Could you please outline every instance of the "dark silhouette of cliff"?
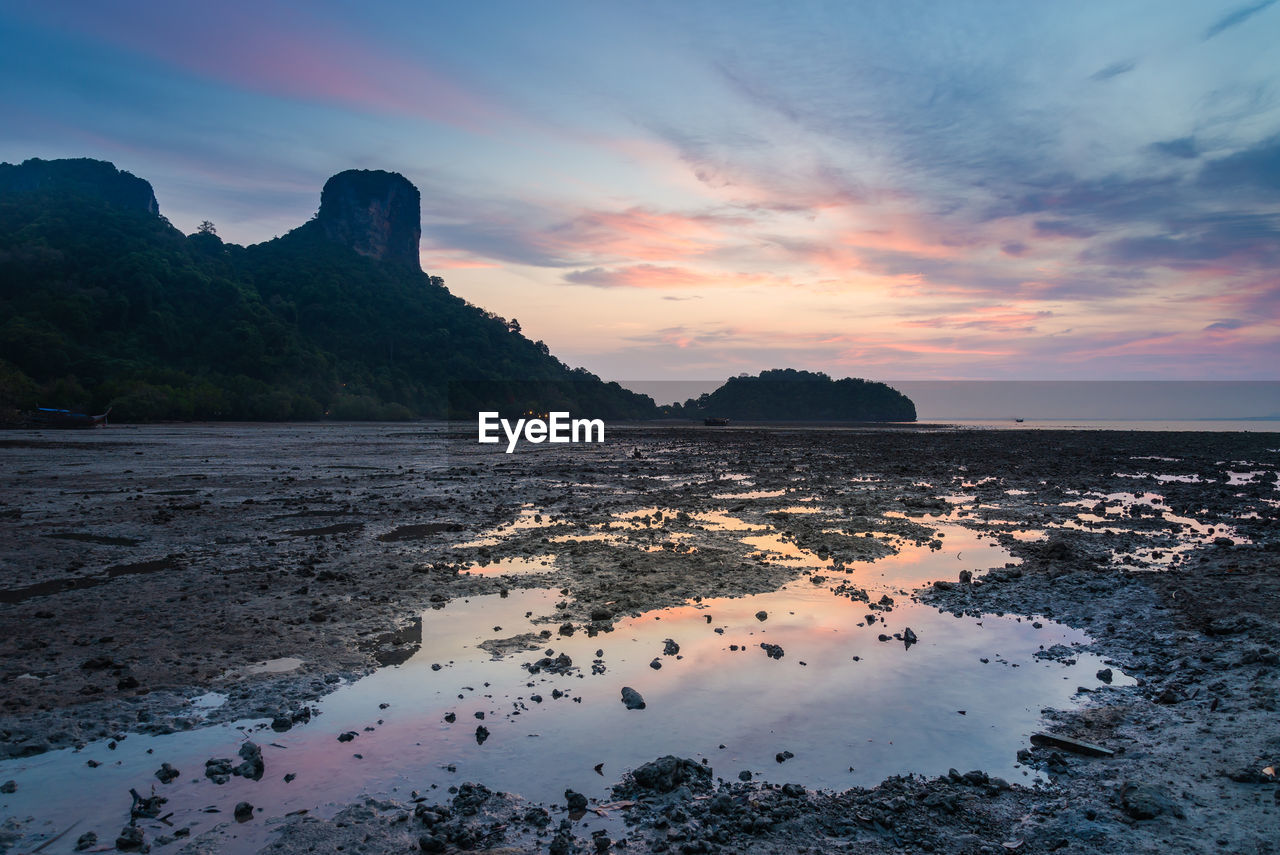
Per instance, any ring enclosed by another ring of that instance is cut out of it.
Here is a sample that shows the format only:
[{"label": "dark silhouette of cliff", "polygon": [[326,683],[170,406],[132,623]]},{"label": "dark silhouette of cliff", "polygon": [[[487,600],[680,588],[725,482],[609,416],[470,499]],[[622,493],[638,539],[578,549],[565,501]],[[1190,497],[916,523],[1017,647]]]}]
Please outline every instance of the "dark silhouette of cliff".
[{"label": "dark silhouette of cliff", "polygon": [[40,194],[95,199],[118,210],[158,216],[159,209],[150,183],[127,172],[119,170],[111,163],[85,158],[48,161],[32,158],[19,165],[0,163],[0,194],[7,196]]},{"label": "dark silhouette of cliff", "polygon": [[517,325],[451,295],[441,279],[423,274],[418,265],[419,194],[404,177],[388,172],[343,172],[326,182],[318,216],[278,239],[247,247],[224,243],[211,228],[185,237],[160,216],[149,184],[102,161],[28,161],[18,166],[0,165],[0,415],[40,403],[101,411],[111,402],[113,420],[376,418],[449,415],[473,420],[478,409],[518,412],[568,408],[578,416],[643,419],[657,413],[651,400],[555,360],[545,344],[524,338]]},{"label": "dark silhouette of cliff", "polygon": [[419,245],[421,236],[419,191],[412,183],[397,173],[368,170],[348,170],[333,176],[324,184],[319,211],[314,223],[331,240],[369,258],[420,268]]}]

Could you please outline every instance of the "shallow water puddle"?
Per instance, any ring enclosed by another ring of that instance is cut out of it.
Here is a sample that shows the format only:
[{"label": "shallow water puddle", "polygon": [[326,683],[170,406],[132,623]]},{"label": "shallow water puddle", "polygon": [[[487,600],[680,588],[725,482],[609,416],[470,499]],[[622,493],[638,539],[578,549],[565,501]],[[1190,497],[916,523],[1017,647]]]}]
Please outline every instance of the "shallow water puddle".
[{"label": "shallow water puddle", "polygon": [[539,575],[555,572],[555,555],[540,555],[527,557],[506,557],[468,566],[463,572],[468,575],[486,577]]},{"label": "shallow water puddle", "polygon": [[537,529],[570,525],[567,520],[555,519],[531,504],[525,504],[511,523],[498,526],[481,533],[475,538],[466,542],[455,544],[455,548],[472,548],[496,546],[522,532]]},{"label": "shallow water puddle", "polygon": [[[1075,518],[1064,521],[1063,528],[1106,533],[1114,535],[1131,535],[1148,539],[1173,538],[1173,542],[1157,545],[1111,550],[1117,558],[1156,569],[1167,569],[1195,551],[1222,537],[1235,545],[1250,543],[1248,539],[1233,528],[1222,523],[1208,524],[1190,517],[1177,515],[1166,507],[1160,493],[1138,493],[1090,494],[1092,498],[1062,503],[1064,507],[1082,508]],[[1161,521],[1164,526],[1154,529],[1133,526],[1135,522],[1144,518]],[[1095,512],[1099,503],[1104,504],[1102,515]]]},{"label": "shallow water puddle", "polygon": [[754,490],[731,493],[723,493],[713,494],[712,498],[720,500],[732,500],[774,498],[782,496],[786,494],[788,490],[782,489],[771,489],[769,490]]},{"label": "shallow water puddle", "polygon": [[[1069,706],[1079,686],[1097,688],[1098,658],[1080,653],[1071,665],[1034,656],[1043,648],[1084,643],[1085,634],[1056,624],[1009,617],[957,618],[902,598],[888,610],[848,596],[848,586],[903,586],[1005,563],[1009,555],[960,526],[944,525],[939,548],[904,542],[900,554],[818,578],[802,578],[772,593],[691,603],[620,620],[612,633],[557,635],[559,592],[537,589],[471,598],[422,614],[422,649],[402,666],[384,668],[323,698],[313,721],[277,735],[261,721],[239,723],[262,748],[267,772],[259,783],[236,778],[219,787],[203,777],[205,759],[235,756],[245,733],[228,724],[160,737],[131,735],[111,751],[105,743],[0,764],[0,778],[18,780],[18,791],[4,799],[7,813],[59,830],[79,818],[77,830],[45,851],[67,851],[85,829],[112,840],[128,815],[129,788],[166,795],[175,827],[190,825],[196,833],[230,820],[233,805],[245,799],[263,810],[251,823],[229,826],[244,849],[267,840],[271,819],[299,809],[325,815],[365,794],[408,799],[412,792],[475,780],[546,803],[560,803],[566,786],[600,799],[624,771],[666,753],[707,759],[718,775],[732,780],[745,769],[760,779],[834,789],[873,784],[894,773],[978,769],[1022,781],[1014,756],[1040,722],[1040,708]],[[530,672],[525,666],[563,653],[573,660],[568,673]],[[628,711],[619,699],[623,685],[641,692],[647,709]],[[173,784],[161,785],[153,776],[162,761],[183,772]],[[910,647],[892,636],[909,627],[920,640]],[[150,839],[167,829],[145,820]],[[785,750],[796,755],[780,765],[774,757]],[[667,638],[680,648],[668,656]]]}]

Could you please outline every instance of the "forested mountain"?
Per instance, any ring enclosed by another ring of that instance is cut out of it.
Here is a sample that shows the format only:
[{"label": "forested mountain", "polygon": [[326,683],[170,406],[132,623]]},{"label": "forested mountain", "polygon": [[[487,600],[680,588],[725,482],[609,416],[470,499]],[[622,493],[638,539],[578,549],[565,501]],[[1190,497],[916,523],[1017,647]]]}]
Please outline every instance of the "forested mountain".
[{"label": "forested mountain", "polygon": [[327,181],[316,218],[275,240],[246,247],[224,243],[210,225],[185,236],[161,216],[148,182],[95,160],[27,161],[20,165],[0,164],[0,409],[12,415],[37,404],[112,412],[112,420],[195,419],[353,419],[446,416],[474,419],[477,408],[507,413],[564,409],[589,417],[646,418],[657,414],[652,401],[580,369],[570,369],[508,322],[449,293],[442,280],[418,269],[420,227],[418,190],[398,173],[345,171]]},{"label": "forested mountain", "polygon": [[915,406],[909,398],[886,384],[853,378],[833,380],[826,374],[788,369],[763,371],[759,376],[741,376],[732,378],[715,391],[687,401],[684,405],[672,408],[673,414],[696,418],[725,418],[750,420],[844,421],[916,421]]}]

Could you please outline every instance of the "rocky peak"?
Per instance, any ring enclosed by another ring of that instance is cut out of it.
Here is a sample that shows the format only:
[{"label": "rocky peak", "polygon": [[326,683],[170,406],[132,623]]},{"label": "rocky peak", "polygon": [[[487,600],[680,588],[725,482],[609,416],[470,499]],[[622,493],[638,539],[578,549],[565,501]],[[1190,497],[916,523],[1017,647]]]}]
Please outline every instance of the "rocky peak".
[{"label": "rocky peak", "polygon": [[0,163],[0,193],[11,194],[22,193],[57,192],[98,199],[118,208],[158,216],[158,205],[151,186],[147,181],[115,167],[112,163],[88,158],[48,160],[31,158],[18,165]]},{"label": "rocky peak", "polygon": [[348,170],[333,176],[324,185],[317,222],[328,238],[372,258],[411,266],[420,270],[419,247],[421,231],[419,190],[401,174],[377,170]]}]

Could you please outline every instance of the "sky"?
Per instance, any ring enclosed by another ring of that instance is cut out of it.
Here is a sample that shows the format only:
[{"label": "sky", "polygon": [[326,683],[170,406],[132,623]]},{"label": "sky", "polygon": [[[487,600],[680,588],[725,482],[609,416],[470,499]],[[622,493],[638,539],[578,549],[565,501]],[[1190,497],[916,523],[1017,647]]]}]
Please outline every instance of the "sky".
[{"label": "sky", "polygon": [[0,0],[0,160],[95,156],[150,180],[165,216],[186,232],[211,219],[224,239],[248,245],[285,233],[314,214],[325,178],[349,167],[400,171],[422,190],[422,265],[457,294],[520,325],[565,362],[615,380],[707,380],[784,366],[880,380],[1013,379],[1280,380],[1280,2],[1228,2],[670,2],[215,2]]}]

